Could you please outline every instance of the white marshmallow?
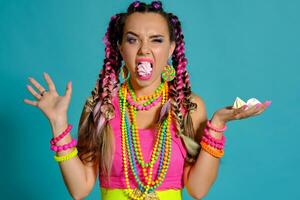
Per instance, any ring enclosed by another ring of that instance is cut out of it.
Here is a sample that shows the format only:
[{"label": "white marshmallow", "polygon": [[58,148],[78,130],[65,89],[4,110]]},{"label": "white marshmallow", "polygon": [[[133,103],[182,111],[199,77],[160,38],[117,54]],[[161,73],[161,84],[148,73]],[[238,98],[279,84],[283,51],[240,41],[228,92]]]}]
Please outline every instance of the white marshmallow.
[{"label": "white marshmallow", "polygon": [[250,108],[261,102],[255,98],[248,99],[246,104],[242,99],[241,99],[238,97],[237,97],[233,105],[233,108],[236,109],[241,107],[245,105],[249,106],[248,107],[247,109],[246,107],[246,111],[249,107]]},{"label": "white marshmallow", "polygon": [[248,100],[247,103],[248,107],[252,107],[259,103],[262,103],[255,98],[252,98]]},{"label": "white marshmallow", "polygon": [[142,63],[138,64],[137,68],[137,72],[139,76],[146,76],[150,74],[151,74],[152,70],[151,63],[149,62],[140,62]]}]

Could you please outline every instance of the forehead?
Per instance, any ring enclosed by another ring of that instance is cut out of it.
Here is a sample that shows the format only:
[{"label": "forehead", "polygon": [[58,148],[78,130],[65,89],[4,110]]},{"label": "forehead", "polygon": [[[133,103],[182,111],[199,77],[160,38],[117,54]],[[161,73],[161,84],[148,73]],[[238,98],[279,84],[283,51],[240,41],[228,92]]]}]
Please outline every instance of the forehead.
[{"label": "forehead", "polygon": [[128,16],[125,22],[124,31],[125,34],[128,31],[132,31],[139,34],[149,34],[153,33],[168,34],[168,27],[167,23],[165,19],[162,15],[155,13],[140,13],[136,12]]}]

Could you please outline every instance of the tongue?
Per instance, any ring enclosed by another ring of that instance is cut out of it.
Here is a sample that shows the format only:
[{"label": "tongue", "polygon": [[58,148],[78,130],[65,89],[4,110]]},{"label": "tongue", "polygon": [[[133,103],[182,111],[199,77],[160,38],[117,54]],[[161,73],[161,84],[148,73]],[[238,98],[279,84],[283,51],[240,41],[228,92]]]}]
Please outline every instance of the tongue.
[{"label": "tongue", "polygon": [[144,77],[145,77],[151,74],[152,70],[151,63],[147,62],[142,62],[138,64],[137,68],[137,72],[139,76]]}]

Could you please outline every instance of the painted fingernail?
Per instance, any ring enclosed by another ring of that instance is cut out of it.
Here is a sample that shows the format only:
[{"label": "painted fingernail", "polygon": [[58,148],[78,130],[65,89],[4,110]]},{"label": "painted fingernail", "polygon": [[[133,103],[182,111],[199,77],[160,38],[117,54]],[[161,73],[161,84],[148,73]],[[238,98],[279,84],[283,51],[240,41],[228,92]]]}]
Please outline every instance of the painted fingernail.
[{"label": "painted fingernail", "polygon": [[259,103],[257,105],[256,103],[256,108],[258,108],[263,104]]},{"label": "painted fingernail", "polygon": [[268,107],[271,103],[273,101],[267,101],[263,104],[266,104],[264,105]]}]

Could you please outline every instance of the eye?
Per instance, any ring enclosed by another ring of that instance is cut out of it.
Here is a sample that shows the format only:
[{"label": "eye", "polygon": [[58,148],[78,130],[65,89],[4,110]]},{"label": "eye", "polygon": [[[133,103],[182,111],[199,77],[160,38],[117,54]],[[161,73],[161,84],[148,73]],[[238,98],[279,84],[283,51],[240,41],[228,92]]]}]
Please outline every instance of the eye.
[{"label": "eye", "polygon": [[155,42],[162,43],[163,41],[163,39],[154,39],[153,41]]},{"label": "eye", "polygon": [[132,44],[136,42],[136,39],[131,37],[128,37],[127,39],[127,43],[128,41],[131,45]]}]

